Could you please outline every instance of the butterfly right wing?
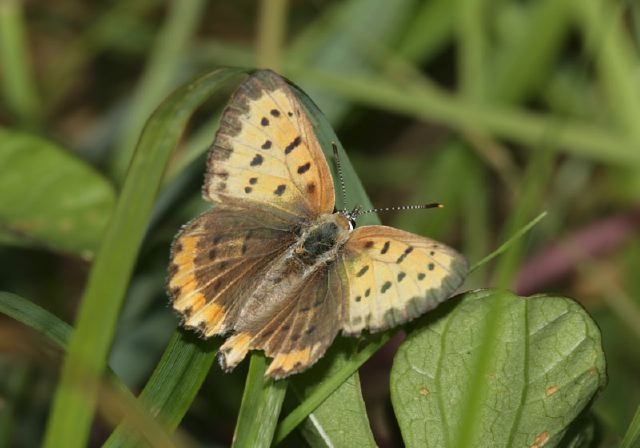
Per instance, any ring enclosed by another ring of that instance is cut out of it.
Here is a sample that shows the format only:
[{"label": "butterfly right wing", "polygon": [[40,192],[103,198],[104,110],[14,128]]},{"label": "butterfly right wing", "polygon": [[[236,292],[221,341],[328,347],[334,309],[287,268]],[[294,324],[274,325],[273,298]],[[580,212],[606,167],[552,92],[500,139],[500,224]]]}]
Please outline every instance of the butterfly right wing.
[{"label": "butterfly right wing", "polygon": [[468,273],[468,263],[463,256],[451,248],[437,241],[394,228],[376,225],[357,228],[352,233],[339,262],[349,293],[345,303],[343,334],[358,334],[365,329],[376,332],[407,322],[430,310],[449,297],[461,286]]},{"label": "butterfly right wing", "polygon": [[290,222],[278,219],[275,214],[255,210],[251,211],[222,207],[217,207],[204,213],[184,226],[173,243],[167,288],[174,308],[182,317],[185,326],[199,330],[206,337],[222,334],[232,329],[244,304],[272,261],[286,250],[295,241]]}]

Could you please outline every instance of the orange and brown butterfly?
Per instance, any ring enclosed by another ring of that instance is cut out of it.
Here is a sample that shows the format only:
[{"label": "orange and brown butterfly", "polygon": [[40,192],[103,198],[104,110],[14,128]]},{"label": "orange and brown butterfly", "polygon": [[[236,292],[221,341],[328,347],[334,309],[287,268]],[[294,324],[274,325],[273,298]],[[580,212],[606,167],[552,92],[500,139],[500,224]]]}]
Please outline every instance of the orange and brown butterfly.
[{"label": "orange and brown butterfly", "polygon": [[345,335],[359,335],[362,331],[377,332],[406,322],[435,307],[450,296],[462,283],[468,271],[466,260],[454,250],[433,240],[387,226],[366,226],[354,228],[354,216],[348,211],[334,211],[335,195],[330,171],[313,128],[297,96],[287,82],[272,71],[262,70],[253,73],[238,87],[222,116],[220,126],[209,153],[203,195],[216,206],[185,225],[173,242],[168,287],[174,309],[180,314],[184,327],[196,329],[205,337],[230,335],[219,351],[218,358],[223,369],[231,370],[252,350],[262,350],[272,360],[265,375],[278,379],[305,370],[321,358],[339,332]]}]

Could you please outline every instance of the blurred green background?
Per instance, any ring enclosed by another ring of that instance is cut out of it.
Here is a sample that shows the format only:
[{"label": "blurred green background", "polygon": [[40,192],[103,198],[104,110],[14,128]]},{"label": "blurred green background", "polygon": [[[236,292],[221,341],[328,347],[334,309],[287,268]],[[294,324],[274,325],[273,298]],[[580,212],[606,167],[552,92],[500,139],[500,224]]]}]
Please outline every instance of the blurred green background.
[{"label": "blurred green background", "polygon": [[[640,2],[617,0],[400,0],[218,1],[188,0],[36,1],[0,0],[0,288],[27,297],[66,321],[73,322],[90,263],[114,204],[141,129],[152,111],[173,88],[197,74],[221,66],[271,67],[291,79],[313,98],[332,123],[373,202],[379,207],[437,201],[445,204],[445,210],[382,215],[382,222],[447,242],[477,262],[538,212],[548,211],[547,217],[528,235],[522,250],[512,251],[474,273],[464,288],[503,286],[524,295],[549,291],[577,299],[601,326],[610,382],[594,403],[600,446],[616,446],[640,402],[640,21]],[[145,383],[176,325],[163,290],[170,243],[178,228],[206,206],[199,193],[204,171],[204,154],[215,133],[217,117],[228,96],[220,95],[209,102],[193,120],[166,173],[118,325],[109,365],[136,392]],[[32,447],[40,443],[58,373],[60,354],[42,337],[4,316],[0,321],[0,445]],[[225,446],[231,441],[246,372],[246,365],[226,376],[215,365],[181,426],[180,435],[195,446]],[[378,445],[397,446],[401,443],[389,402],[388,374],[394,351],[393,343],[369,361],[362,371],[363,392]],[[99,420],[91,435],[96,445],[109,433],[108,424]]]}]

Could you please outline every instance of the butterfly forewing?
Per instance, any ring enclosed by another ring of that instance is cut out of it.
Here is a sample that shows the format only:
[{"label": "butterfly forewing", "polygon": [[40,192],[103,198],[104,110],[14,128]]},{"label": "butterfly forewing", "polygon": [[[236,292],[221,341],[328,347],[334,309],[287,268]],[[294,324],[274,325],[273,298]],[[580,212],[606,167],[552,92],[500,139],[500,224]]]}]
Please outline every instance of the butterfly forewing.
[{"label": "butterfly forewing", "polygon": [[204,190],[205,197],[213,202],[225,204],[241,202],[243,206],[261,207],[268,204],[289,219],[294,220],[332,212],[334,205],[334,192],[329,169],[311,125],[301,104],[286,82],[271,72],[259,70],[239,87],[222,116],[219,130],[210,151]]},{"label": "butterfly forewing", "polygon": [[366,329],[373,332],[389,328],[408,321],[433,308],[452,294],[462,283],[468,272],[467,262],[462,256],[452,249],[436,241],[386,226],[366,226],[354,230],[341,258],[345,281],[348,291],[345,307],[343,330],[344,334],[357,334]]}]

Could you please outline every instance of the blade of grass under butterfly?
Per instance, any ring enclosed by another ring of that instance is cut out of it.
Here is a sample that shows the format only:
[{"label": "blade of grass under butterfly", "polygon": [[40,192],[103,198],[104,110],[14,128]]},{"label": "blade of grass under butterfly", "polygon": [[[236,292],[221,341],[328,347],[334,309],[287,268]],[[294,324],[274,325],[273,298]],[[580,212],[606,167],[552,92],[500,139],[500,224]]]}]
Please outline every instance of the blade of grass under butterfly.
[{"label": "blade of grass under butterfly", "polygon": [[267,364],[264,354],[253,354],[250,361],[249,370],[242,399],[240,411],[234,433],[232,446],[236,448],[247,447],[254,448],[267,447],[271,446],[274,432],[287,387],[287,380],[273,380],[264,376]]},{"label": "blade of grass under butterfly", "polygon": [[[158,423],[136,403],[136,399],[122,382],[118,379],[116,375],[109,371],[106,376],[107,384],[103,388],[101,395],[104,399],[101,404],[105,413],[112,414],[107,416],[113,419],[122,419],[134,422],[146,440],[156,446],[168,446],[172,445],[171,439]],[[66,349],[73,332],[72,327],[49,312],[30,301],[15,294],[0,291],[0,312],[22,323],[38,333],[62,349]]]},{"label": "blade of grass under butterfly", "polygon": [[[200,77],[174,92],[153,114],[145,127],[128,171],[123,188],[96,259],[92,267],[77,319],[76,330],[70,342],[68,354],[65,359],[46,433],[45,446],[85,446],[93,416],[97,391],[94,383],[106,366],[106,358],[113,335],[120,308],[161,179],[170,154],[178,142],[188,120],[197,107],[201,104],[217,89],[242,71],[238,69],[219,69]],[[84,383],[83,391],[77,387]]]},{"label": "blade of grass under butterfly", "polygon": [[[158,418],[160,425],[166,430],[170,432],[176,428],[188,410],[205,378],[214,360],[218,345],[218,341],[203,341],[192,334],[176,331],[151,376],[140,395],[139,400],[152,416]],[[109,448],[136,447],[140,445],[140,438],[136,427],[124,421],[115,430],[103,446]]]}]

